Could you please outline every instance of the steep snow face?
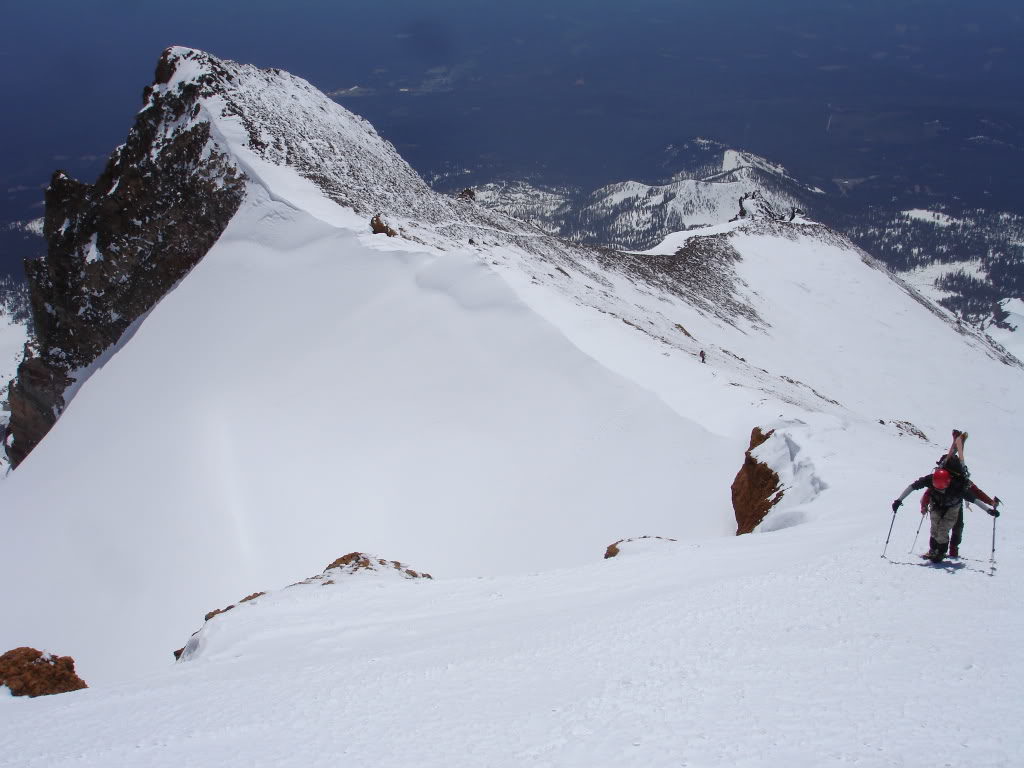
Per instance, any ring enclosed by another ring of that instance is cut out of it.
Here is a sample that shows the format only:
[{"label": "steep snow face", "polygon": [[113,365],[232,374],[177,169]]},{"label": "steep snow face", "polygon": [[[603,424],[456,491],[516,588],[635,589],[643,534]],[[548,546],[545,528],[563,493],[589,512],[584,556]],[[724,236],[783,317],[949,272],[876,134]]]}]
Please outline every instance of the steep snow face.
[{"label": "steep snow face", "polygon": [[[253,186],[244,205],[209,255],[154,309],[120,350],[83,385],[55,429],[3,485],[4,526],[23,554],[0,564],[4,584],[32,571],[34,588],[6,599],[0,646],[32,644],[66,648],[95,680],[111,679],[160,665],[208,610],[254,591],[304,578],[310,565],[355,549],[379,552],[441,575],[520,572],[585,562],[626,533],[655,531],[676,536],[720,536],[732,531],[728,486],[734,447],[672,411],[655,395],[594,361],[520,301],[486,262],[469,253],[424,251],[382,236],[358,235],[271,199]],[[41,555],[76,572],[32,566]]]}]

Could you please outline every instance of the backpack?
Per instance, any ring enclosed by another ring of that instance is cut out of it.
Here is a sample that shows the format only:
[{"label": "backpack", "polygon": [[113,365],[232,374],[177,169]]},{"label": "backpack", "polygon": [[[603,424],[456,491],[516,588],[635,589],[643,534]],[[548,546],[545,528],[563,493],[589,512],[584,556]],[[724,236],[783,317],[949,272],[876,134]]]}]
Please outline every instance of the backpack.
[{"label": "backpack", "polygon": [[950,484],[948,488],[941,490],[933,488],[929,489],[930,502],[933,507],[945,509],[958,505],[964,500],[964,494],[970,487],[969,472],[967,468],[957,456],[952,456],[939,463],[939,467],[945,469],[950,475]]},{"label": "backpack", "polygon": [[959,457],[954,455],[943,460],[939,465],[948,471],[952,477],[954,484],[959,479],[964,488],[967,486],[970,475],[969,470]]}]

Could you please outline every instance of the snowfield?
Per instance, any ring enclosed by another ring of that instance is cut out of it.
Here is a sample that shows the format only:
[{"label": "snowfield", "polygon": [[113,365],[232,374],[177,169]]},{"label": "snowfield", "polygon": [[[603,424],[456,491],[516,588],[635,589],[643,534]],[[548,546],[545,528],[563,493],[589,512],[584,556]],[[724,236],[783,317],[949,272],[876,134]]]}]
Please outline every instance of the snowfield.
[{"label": "snowfield", "polygon": [[[808,525],[769,535],[675,544],[578,568],[517,577],[412,581],[357,575],[335,585],[288,588],[213,618],[207,627],[218,627],[203,655],[128,683],[32,700],[0,699],[0,721],[8,748],[0,758],[3,766],[328,766],[347,761],[385,765],[823,766],[1012,766],[1021,763],[1020,735],[1010,725],[1021,713],[1019,662],[1019,544],[1000,552],[996,577],[987,576],[985,516],[978,513],[967,522],[971,559],[958,571],[923,566],[907,553],[917,515],[910,510],[899,517],[891,563],[878,558],[880,514],[854,515],[850,508],[844,542]],[[956,708],[955,718],[929,717],[939,704]]]},{"label": "snowfield", "polygon": [[[298,173],[303,160],[277,163],[249,148],[237,121],[211,97],[203,114],[217,143],[250,178],[245,201],[213,249],[81,384],[53,431],[0,487],[6,555],[0,559],[0,651],[26,644],[73,658],[91,689],[28,701],[0,694],[0,767],[287,766],[744,766],[1016,766],[1023,765],[1024,663],[1017,652],[1024,629],[1019,454],[1024,369],[842,239],[812,222],[745,221],[673,235],[648,254],[584,253],[509,220],[469,244],[485,215],[470,212],[450,226],[429,217],[463,215],[453,202],[427,197],[408,239],[369,235],[367,222]],[[1002,518],[967,509],[963,559],[934,567],[914,555],[927,547],[914,494],[895,517],[889,503],[946,449],[951,428],[969,429],[967,458],[978,486],[1005,501]],[[753,535],[736,537],[730,490],[755,426],[775,433],[754,454],[779,472],[784,497]],[[352,550],[398,561],[435,578],[410,580],[387,568],[294,585]],[[368,125],[353,120],[360,150],[385,160],[373,194],[388,198],[387,179],[408,176]],[[287,78],[281,87],[302,121],[319,112],[307,86]],[[624,544],[618,558],[602,559],[607,544],[642,535],[669,537]],[[202,623],[204,614],[264,589],[269,592]],[[274,111],[274,80],[268,74],[257,102]],[[171,88],[203,74],[199,66],[179,70]]]}]

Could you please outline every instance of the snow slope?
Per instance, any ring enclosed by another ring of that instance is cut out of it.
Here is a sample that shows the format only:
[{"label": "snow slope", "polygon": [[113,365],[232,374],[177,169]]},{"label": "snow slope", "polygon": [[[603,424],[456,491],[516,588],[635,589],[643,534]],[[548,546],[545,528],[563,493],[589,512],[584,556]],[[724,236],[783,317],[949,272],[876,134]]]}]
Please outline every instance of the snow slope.
[{"label": "snow slope", "polygon": [[[250,177],[246,200],[217,244],[84,384],[47,438],[0,487],[5,537],[16,543],[0,562],[5,594],[0,649],[28,644],[73,656],[93,689],[30,702],[0,697],[0,765],[328,765],[345,758],[392,764],[824,765],[1019,764],[1022,740],[1004,725],[1020,712],[1024,666],[1012,652],[1021,628],[1017,502],[1024,494],[1016,463],[1023,370],[1017,362],[949,318],[844,240],[812,222],[740,222],[674,236],[648,254],[587,251],[463,204],[430,197],[405,222],[415,239],[368,235],[364,220],[303,174],[303,162],[280,164],[248,144],[245,117],[209,108],[215,139]],[[967,454],[979,486],[1006,499],[995,568],[989,562],[989,518],[969,509],[964,562],[942,569],[908,555],[918,520],[912,499],[895,521],[888,561],[880,558],[894,495],[933,464],[953,426],[971,430]],[[371,552],[434,574],[435,581],[389,579],[379,574],[274,592],[210,620],[194,658],[172,666],[170,651],[183,645],[206,612],[259,590],[280,589],[352,549]],[[758,453],[784,478],[785,497],[755,535],[735,538],[729,490],[754,425],[776,431]],[[679,540],[600,561],[608,543],[645,533]],[[955,717],[933,717],[935,701],[955,705]],[[342,170],[327,187],[349,189]]]},{"label": "snow slope", "polygon": [[[858,514],[850,507],[845,541],[838,546],[809,525],[780,534],[672,545],[572,569],[519,577],[408,581],[368,573],[327,586],[296,587],[259,598],[207,622],[212,635],[201,656],[128,683],[32,700],[0,699],[0,729],[7,743],[0,765],[28,767],[294,766],[306,768],[352,762],[390,766],[416,765],[792,766],[1013,766],[1021,763],[1021,738],[1009,724],[1021,715],[1020,664],[1015,653],[1020,633],[1020,543],[1001,549],[995,577],[987,576],[986,525],[980,514],[967,521],[973,556],[958,570],[932,568],[907,555],[916,514],[899,517],[888,562],[879,558],[885,515]],[[1010,518],[1009,542],[1019,542],[1020,526]],[[942,706],[956,711],[952,718],[933,716]]]},{"label": "snow slope", "polygon": [[[303,577],[310,563],[353,549],[377,550],[406,561],[430,561],[436,574],[490,574],[583,562],[628,529],[720,535],[730,530],[728,484],[734,447],[674,413],[654,395],[598,365],[522,304],[493,271],[466,254],[374,249],[370,236],[332,228],[255,190],[206,260],[152,312],[127,344],[81,387],[55,431],[4,485],[4,502],[23,550],[78,564],[79,576],[69,585],[61,571],[37,574],[35,592],[17,599],[0,644],[70,644],[97,676],[160,661],[197,615],[244,592]],[[99,629],[127,613],[148,618],[115,654]],[[34,606],[38,593],[60,595],[61,610],[39,617]],[[676,468],[685,462],[712,480],[695,492]],[[701,459],[688,458],[694,443],[704,446]],[[79,556],[83,539],[90,542],[88,557]]]}]

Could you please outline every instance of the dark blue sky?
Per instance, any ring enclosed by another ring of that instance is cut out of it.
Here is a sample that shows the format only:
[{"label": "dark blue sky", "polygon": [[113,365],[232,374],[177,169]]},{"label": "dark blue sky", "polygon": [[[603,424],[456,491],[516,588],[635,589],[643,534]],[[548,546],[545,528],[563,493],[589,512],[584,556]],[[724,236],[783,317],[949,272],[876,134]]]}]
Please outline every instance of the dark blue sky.
[{"label": "dark blue sky", "polygon": [[[665,145],[699,134],[763,153],[807,176],[822,178],[856,173],[869,154],[877,164],[929,138],[926,122],[939,119],[946,131],[974,135],[986,125],[997,141],[1019,140],[1024,112],[1024,15],[1018,3],[956,0],[892,0],[739,2],[716,4],[683,0],[481,2],[477,0],[362,2],[129,2],[122,0],[36,3],[1,1],[0,82],[6,108],[0,127],[0,188],[10,211],[38,193],[9,190],[42,184],[57,166],[92,181],[105,155],[124,138],[161,50],[172,43],[202,48],[222,57],[290,70],[328,92],[360,85],[363,95],[341,102],[371,120],[422,173],[471,165],[488,172],[590,184],[631,176],[651,179],[660,172]],[[832,134],[824,132],[829,115],[834,115]]]}]

